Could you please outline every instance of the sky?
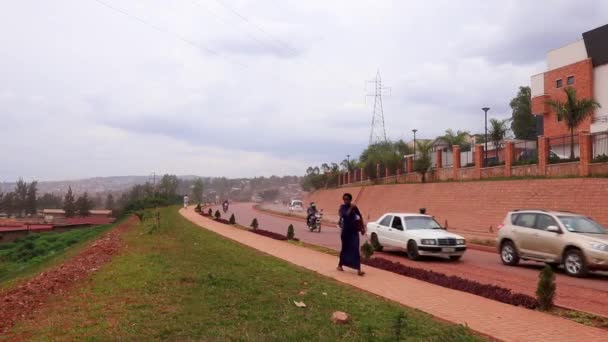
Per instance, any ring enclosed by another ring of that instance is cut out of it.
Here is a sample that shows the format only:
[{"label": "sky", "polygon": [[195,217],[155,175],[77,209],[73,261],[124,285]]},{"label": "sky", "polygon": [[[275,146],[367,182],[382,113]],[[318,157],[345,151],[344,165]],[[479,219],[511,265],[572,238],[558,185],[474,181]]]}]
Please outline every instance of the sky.
[{"label": "sky", "polygon": [[58,180],[103,176],[163,174],[239,177],[303,174],[308,166],[337,161],[359,154],[369,141],[373,103],[371,82],[378,70],[387,88],[382,100],[388,138],[412,140],[412,129],[418,129],[417,138],[434,138],[448,129],[482,132],[484,125],[482,107],[490,107],[489,117],[508,118],[511,114],[508,104],[520,86],[529,85],[531,75],[544,71],[546,52],[582,38],[581,33],[608,23],[608,1],[516,1],[254,0],[24,0],[4,2],[0,15],[0,182],[18,179]]}]

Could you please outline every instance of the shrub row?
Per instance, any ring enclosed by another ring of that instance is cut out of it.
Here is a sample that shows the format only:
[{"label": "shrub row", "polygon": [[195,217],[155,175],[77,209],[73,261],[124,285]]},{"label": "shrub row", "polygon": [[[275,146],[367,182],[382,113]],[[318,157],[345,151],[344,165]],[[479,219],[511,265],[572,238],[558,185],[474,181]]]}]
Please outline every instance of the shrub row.
[{"label": "shrub row", "polygon": [[[260,235],[278,240],[283,241],[289,240],[288,237],[281,234],[269,231],[254,228],[254,229],[247,230],[251,232]],[[215,219],[215,221],[228,225],[233,225],[230,221],[225,219],[219,218],[220,219]],[[200,214],[205,217],[213,217],[207,213],[203,211],[201,211]],[[257,228],[257,219],[251,224],[256,226]],[[296,241],[300,241],[295,237],[291,239]]]},{"label": "shrub row", "polygon": [[488,284],[483,284],[472,280],[466,279],[456,276],[450,276],[433,271],[410,267],[402,264],[381,258],[373,258],[368,260],[364,260],[363,263],[369,266],[379,268],[391,272],[420,280],[444,287],[473,294],[493,300],[512,305],[524,307],[530,309],[535,309],[538,305],[538,301],[534,298],[530,296],[518,293],[514,293],[510,290],[502,287]]}]

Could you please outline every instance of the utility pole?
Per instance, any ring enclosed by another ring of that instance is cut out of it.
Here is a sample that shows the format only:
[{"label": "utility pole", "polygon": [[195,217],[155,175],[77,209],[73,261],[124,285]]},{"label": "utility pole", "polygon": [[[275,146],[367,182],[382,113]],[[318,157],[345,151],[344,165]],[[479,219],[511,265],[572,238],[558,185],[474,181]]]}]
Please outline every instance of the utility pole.
[{"label": "utility pole", "polygon": [[380,73],[378,69],[376,76],[374,80],[368,81],[368,83],[375,83],[375,90],[373,94],[368,94],[367,96],[374,96],[374,102],[370,136],[369,141],[370,146],[375,143],[384,142],[388,141],[386,133],[384,116],[383,112],[382,95],[383,90],[390,90],[390,88],[382,87],[382,83]]},{"label": "utility pole", "polygon": [[487,113],[490,109],[489,107],[485,107],[481,109],[484,111],[485,117],[485,136],[484,141],[485,139],[484,156],[483,167],[486,167],[487,159],[487,149],[488,137],[487,118]]}]

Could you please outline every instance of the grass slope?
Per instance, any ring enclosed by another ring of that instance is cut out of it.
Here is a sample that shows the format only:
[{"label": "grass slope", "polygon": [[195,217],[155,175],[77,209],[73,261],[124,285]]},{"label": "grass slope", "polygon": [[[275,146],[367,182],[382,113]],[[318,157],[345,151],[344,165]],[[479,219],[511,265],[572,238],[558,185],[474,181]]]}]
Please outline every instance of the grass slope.
[{"label": "grass slope", "polygon": [[[158,340],[257,341],[394,341],[398,335],[407,340],[432,341],[476,341],[482,338],[472,336],[465,328],[435,321],[429,316],[346,286],[222,238],[195,225],[182,218],[175,207],[161,210],[161,227],[151,232],[149,227],[143,224],[125,234],[128,249],[97,273],[90,282],[74,291],[66,298],[55,298],[51,304],[38,315],[42,318],[24,322],[15,328],[9,338],[26,338],[36,340]],[[332,324],[329,318],[334,310],[346,311],[354,318],[351,324],[340,326]],[[308,307],[301,310],[294,305],[293,300],[302,300]]]}]

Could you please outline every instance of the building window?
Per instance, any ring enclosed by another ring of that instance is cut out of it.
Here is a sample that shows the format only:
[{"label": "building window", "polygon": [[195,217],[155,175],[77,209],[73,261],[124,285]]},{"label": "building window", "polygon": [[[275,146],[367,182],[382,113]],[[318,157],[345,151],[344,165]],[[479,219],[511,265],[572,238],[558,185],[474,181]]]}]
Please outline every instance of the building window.
[{"label": "building window", "polygon": [[563,84],[562,79],[558,79],[556,82],[556,88],[561,88]]},{"label": "building window", "polygon": [[574,76],[568,76],[567,79],[567,85],[573,85],[574,83]]}]

